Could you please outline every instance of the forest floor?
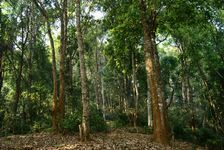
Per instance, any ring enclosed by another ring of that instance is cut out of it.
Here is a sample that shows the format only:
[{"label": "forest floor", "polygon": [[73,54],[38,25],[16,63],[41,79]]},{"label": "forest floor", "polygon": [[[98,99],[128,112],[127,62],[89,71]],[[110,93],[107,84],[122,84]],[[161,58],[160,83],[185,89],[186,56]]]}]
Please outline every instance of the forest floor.
[{"label": "forest floor", "polygon": [[[0,150],[71,150],[75,149],[82,150],[136,150],[192,150],[192,143],[182,142],[177,140],[172,143],[172,147],[166,147],[156,143],[152,142],[152,135],[143,134],[137,133],[130,133],[123,129],[119,129],[106,133],[99,133],[91,134],[91,139],[88,143],[80,142],[78,134],[76,135],[61,135],[63,134],[54,135],[50,133],[42,132],[44,133],[36,133],[24,135],[14,135],[0,138]],[[197,150],[203,150],[202,148],[198,147]]]}]

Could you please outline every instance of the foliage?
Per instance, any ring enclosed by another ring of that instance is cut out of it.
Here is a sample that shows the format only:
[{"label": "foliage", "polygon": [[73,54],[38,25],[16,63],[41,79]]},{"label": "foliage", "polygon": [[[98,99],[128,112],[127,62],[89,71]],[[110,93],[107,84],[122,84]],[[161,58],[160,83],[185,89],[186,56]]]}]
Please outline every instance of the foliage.
[{"label": "foliage", "polygon": [[[79,131],[79,124],[80,126],[82,119],[81,114],[78,110],[77,112],[66,114],[64,121],[61,123],[60,127],[64,132],[69,133],[74,133]],[[100,132],[107,131],[107,126],[105,120],[104,122],[102,111],[97,109],[95,106],[91,106],[90,119],[90,127],[92,132]]]},{"label": "foliage", "polygon": [[103,115],[102,110],[99,110],[95,107],[97,106],[93,106],[91,107],[90,118],[90,127],[92,132],[103,132],[108,130],[107,124],[106,123],[104,119],[103,120]]},{"label": "foliage", "polygon": [[61,129],[65,131],[67,132],[65,133],[71,133],[78,132],[79,130],[79,126],[81,123],[81,116],[79,112],[75,112],[75,113],[66,114],[65,119],[64,119],[62,124],[61,125]]}]

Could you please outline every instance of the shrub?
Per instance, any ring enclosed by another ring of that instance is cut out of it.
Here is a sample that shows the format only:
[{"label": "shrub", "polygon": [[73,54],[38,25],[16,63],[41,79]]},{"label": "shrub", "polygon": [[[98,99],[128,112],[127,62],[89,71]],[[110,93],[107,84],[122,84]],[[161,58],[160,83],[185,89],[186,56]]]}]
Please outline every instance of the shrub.
[{"label": "shrub", "polygon": [[61,129],[71,133],[77,132],[79,131],[79,127],[78,127],[81,122],[81,114],[78,112],[74,113],[72,113],[66,114],[64,120],[60,125],[60,127]]},{"label": "shrub", "polygon": [[[80,131],[79,130],[79,125],[81,124],[82,120],[82,116],[81,112],[78,112],[74,113],[66,114],[64,120],[60,125],[60,127],[64,133],[65,132],[72,133]],[[107,130],[107,126],[105,120],[104,122],[102,111],[98,110],[97,109],[95,106],[91,106],[90,109],[90,130],[93,132],[98,132],[105,131]]]},{"label": "shrub", "polygon": [[197,130],[196,134],[197,138],[197,142],[202,145],[207,145],[209,149],[218,149],[216,150],[224,148],[224,140],[223,135],[221,135],[214,130],[213,130],[209,128],[201,128]]},{"label": "shrub", "polygon": [[137,125],[141,127],[144,127],[148,125],[148,119],[147,121],[148,116],[147,111],[143,111],[145,112],[139,112],[137,118]]},{"label": "shrub", "polygon": [[120,112],[118,112],[117,119],[118,124],[121,124],[119,125],[124,126],[130,123],[128,116],[124,113]]},{"label": "shrub", "polygon": [[108,128],[106,123],[103,118],[103,114],[101,110],[98,110],[95,106],[91,106],[90,117],[90,125],[91,131],[96,132],[97,132],[107,131]]}]

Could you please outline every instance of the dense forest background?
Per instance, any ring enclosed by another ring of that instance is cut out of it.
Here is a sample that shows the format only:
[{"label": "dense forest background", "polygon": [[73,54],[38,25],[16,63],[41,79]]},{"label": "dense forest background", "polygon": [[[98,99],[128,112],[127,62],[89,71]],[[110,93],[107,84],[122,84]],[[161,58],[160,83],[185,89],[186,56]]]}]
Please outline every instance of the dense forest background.
[{"label": "dense forest background", "polygon": [[24,134],[36,132],[72,133],[79,132],[81,140],[85,141],[89,140],[89,133],[107,131],[116,128],[133,126],[132,132],[152,133],[156,142],[168,145],[173,138],[181,139],[214,149],[224,149],[224,143],[224,5],[222,0],[129,0],[96,0],[92,1],[68,0],[0,0],[0,136],[5,136],[13,134]]}]

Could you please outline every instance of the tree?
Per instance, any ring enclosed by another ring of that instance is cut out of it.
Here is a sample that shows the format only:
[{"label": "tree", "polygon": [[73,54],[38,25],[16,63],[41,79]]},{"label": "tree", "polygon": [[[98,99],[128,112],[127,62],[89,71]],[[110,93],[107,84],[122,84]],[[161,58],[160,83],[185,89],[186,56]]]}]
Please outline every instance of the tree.
[{"label": "tree", "polygon": [[6,26],[4,17],[2,13],[2,5],[0,0],[0,8],[1,6],[0,11],[0,40],[1,44],[0,45],[0,92],[2,91],[3,83],[3,78],[4,80],[3,75],[4,71],[3,70],[4,67],[3,66],[4,52],[6,48],[7,50],[7,44],[5,40],[5,28]]},{"label": "tree", "polygon": [[[163,90],[163,86],[161,82],[160,67],[158,54],[157,49],[155,43],[156,21],[157,13],[154,7],[154,4],[151,5],[150,12],[150,16],[147,15],[146,7],[147,9],[146,3],[144,0],[140,0],[140,1],[141,19],[142,24],[144,33],[144,47],[145,59],[145,63],[147,74],[147,78],[149,79],[150,89],[150,94],[152,103],[153,119],[153,133],[155,141],[164,144],[169,144],[170,138],[170,133],[167,120],[166,104],[165,102]],[[149,25],[147,18],[149,17],[150,19],[150,23]]]},{"label": "tree", "polygon": [[60,50],[60,88],[59,105],[60,116],[61,122],[64,118],[65,112],[65,79],[65,58],[67,46],[67,26],[68,22],[67,13],[67,0],[64,0],[62,3],[62,8],[59,8],[60,12],[61,31],[61,38],[60,43],[61,41]]},{"label": "tree", "polygon": [[83,114],[82,115],[82,124],[79,126],[80,130],[80,135],[81,141],[87,141],[89,138],[90,127],[89,126],[89,101],[88,94],[87,79],[85,63],[84,52],[84,48],[82,31],[81,24],[81,4],[80,0],[76,0],[76,16],[77,34],[78,46],[80,65],[81,85],[82,97]]},{"label": "tree", "polygon": [[50,42],[52,53],[52,67],[53,83],[53,98],[52,115],[52,127],[55,133],[56,132],[57,134],[58,130],[58,126],[57,111],[58,104],[57,103],[58,92],[57,83],[56,66],[56,62],[55,51],[55,47],[53,38],[52,33],[50,21],[47,12],[42,4],[37,0],[33,0],[34,3],[41,13],[42,14],[47,25],[47,30],[48,36],[50,40]]}]

